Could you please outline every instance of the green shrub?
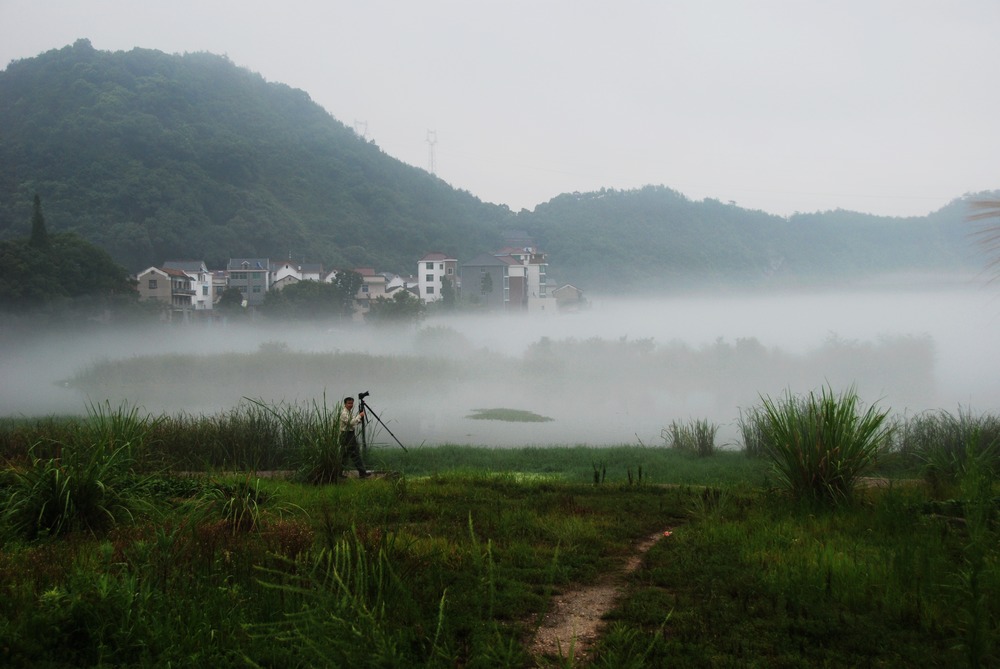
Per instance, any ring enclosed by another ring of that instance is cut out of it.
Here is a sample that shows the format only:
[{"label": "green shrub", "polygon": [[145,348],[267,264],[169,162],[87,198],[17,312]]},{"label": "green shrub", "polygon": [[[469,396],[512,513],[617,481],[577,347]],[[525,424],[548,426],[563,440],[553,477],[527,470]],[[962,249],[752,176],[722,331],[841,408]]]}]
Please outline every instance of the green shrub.
[{"label": "green shrub", "polygon": [[880,452],[889,445],[891,426],[886,420],[887,412],[878,411],[874,405],[861,414],[859,397],[853,387],[838,396],[825,387],[818,396],[812,392],[801,398],[789,394],[781,401],[764,398],[760,414],[767,456],[771,461],[780,480],[795,497],[835,503],[851,497],[858,479],[873,467]]}]

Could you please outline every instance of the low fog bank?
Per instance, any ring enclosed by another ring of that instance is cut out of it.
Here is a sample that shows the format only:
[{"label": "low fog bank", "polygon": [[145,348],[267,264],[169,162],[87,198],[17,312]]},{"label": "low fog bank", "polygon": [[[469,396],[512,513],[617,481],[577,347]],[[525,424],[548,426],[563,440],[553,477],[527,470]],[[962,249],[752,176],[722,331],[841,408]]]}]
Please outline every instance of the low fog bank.
[{"label": "low fog bank", "polygon": [[[153,413],[209,413],[231,409],[247,396],[271,402],[335,402],[345,395],[371,390],[370,406],[405,445],[453,443],[488,445],[662,443],[661,430],[675,420],[708,419],[720,425],[719,442],[736,442],[739,411],[759,404],[759,397],[808,392],[828,384],[837,392],[854,383],[862,399],[901,414],[928,410],[1000,411],[1000,299],[995,291],[972,285],[919,291],[874,290],[676,296],[655,300],[594,299],[590,309],[576,313],[435,318],[417,328],[389,329],[360,326],[321,328],[288,324],[192,325],[92,333],[41,333],[5,341],[1,365],[0,415],[84,414],[88,402],[128,400]],[[500,407],[529,410],[554,420],[542,423],[512,423],[469,419],[475,409]],[[215,357],[234,352],[244,356]]]}]

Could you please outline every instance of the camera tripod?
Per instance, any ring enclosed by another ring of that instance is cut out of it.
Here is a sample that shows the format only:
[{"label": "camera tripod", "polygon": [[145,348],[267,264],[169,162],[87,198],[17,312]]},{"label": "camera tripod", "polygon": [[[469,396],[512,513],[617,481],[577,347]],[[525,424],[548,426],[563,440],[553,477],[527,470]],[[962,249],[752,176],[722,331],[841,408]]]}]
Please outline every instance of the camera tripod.
[{"label": "camera tripod", "polygon": [[359,413],[363,412],[361,424],[361,441],[362,448],[367,449],[366,427],[369,413],[378,422],[403,450],[404,452],[408,452],[406,448],[398,439],[373,410],[365,403],[365,398],[370,395],[370,391],[366,391],[358,393]]}]

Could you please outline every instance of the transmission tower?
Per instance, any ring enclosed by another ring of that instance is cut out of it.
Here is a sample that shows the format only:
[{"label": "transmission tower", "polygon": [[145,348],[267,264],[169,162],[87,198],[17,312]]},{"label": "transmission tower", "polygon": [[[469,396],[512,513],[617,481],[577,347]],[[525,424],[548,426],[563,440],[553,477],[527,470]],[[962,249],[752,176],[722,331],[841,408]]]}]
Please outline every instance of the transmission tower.
[{"label": "transmission tower", "polygon": [[432,130],[428,130],[427,133],[426,138],[429,148],[429,171],[432,175],[435,174],[435,147],[437,140],[436,131]]},{"label": "transmission tower", "polygon": [[357,135],[362,139],[366,139],[368,129],[368,125],[367,121],[362,121],[354,120],[354,130]]}]

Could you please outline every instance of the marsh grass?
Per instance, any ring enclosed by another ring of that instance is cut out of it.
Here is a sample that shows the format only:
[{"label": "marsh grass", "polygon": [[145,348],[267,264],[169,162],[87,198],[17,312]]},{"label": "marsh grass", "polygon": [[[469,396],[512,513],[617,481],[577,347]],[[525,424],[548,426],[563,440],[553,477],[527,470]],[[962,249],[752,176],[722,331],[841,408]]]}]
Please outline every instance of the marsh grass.
[{"label": "marsh grass", "polygon": [[30,539],[76,531],[100,532],[121,522],[134,522],[136,513],[153,511],[146,488],[150,479],[140,473],[140,466],[154,421],[148,416],[142,416],[137,408],[123,405],[115,410],[106,405],[91,405],[88,420],[74,424],[75,428],[64,435],[68,438],[65,443],[42,439],[28,447],[26,466],[9,469],[2,515],[3,525],[16,535]]},{"label": "marsh grass", "polygon": [[[724,450],[707,459],[674,450],[641,446],[499,449],[444,446],[381,452],[383,463],[401,476],[327,487],[242,474],[173,475],[155,470],[146,491],[159,503],[156,516],[138,514],[90,531],[0,537],[0,664],[7,666],[325,666],[520,667],[546,663],[528,656],[524,642],[555,597],[620,571],[639,540],[669,529],[632,574],[588,665],[568,647],[558,666],[966,666],[997,666],[995,639],[1000,631],[1000,561],[995,478],[986,449],[973,448],[950,499],[934,498],[932,488],[899,481],[885,488],[853,490],[854,505],[796,504],[768,484],[769,462]],[[149,436],[121,429],[157,449],[171,419],[164,419]],[[286,458],[285,431],[277,419],[279,441],[270,447]],[[64,454],[42,436],[48,459]],[[599,466],[602,485],[593,485]]]},{"label": "marsh grass", "polygon": [[676,421],[672,421],[670,426],[661,430],[661,436],[664,440],[667,447],[683,452],[703,457],[708,457],[714,455],[716,451],[715,439],[720,426],[704,419],[696,419],[685,423],[680,423]]},{"label": "marsh grass", "polygon": [[782,485],[796,498],[828,503],[838,503],[850,499],[860,478],[874,469],[879,454],[889,448],[892,427],[887,421],[887,412],[878,410],[874,404],[861,413],[860,399],[853,387],[836,396],[831,388],[823,388],[818,395],[814,392],[798,397],[787,394],[781,401],[762,397],[762,411],[754,415],[760,420],[765,451]]},{"label": "marsh grass", "polygon": [[344,456],[340,442],[340,403],[330,408],[324,394],[320,402],[314,401],[306,405],[284,404],[272,406],[259,400],[249,400],[259,411],[267,413],[274,417],[281,429],[280,443],[291,455],[291,463],[296,471],[296,477],[301,481],[313,484],[337,483],[344,469]]},{"label": "marsh grass", "polygon": [[439,650],[438,646],[444,621],[446,594],[442,594],[438,607],[438,616],[433,625],[425,626],[419,616],[421,610],[412,599],[412,593],[396,570],[392,536],[385,536],[371,553],[355,535],[339,541],[330,549],[322,549],[280,569],[261,569],[260,577],[266,588],[274,589],[293,603],[283,617],[275,622],[251,626],[251,635],[288,648],[307,666],[404,666],[410,662],[415,651],[422,657],[434,656]]},{"label": "marsh grass", "polygon": [[177,414],[157,424],[155,446],[158,457],[173,469],[188,470],[247,470],[256,471],[284,468],[288,463],[288,452],[282,446],[282,426],[279,418],[272,410],[245,400],[232,409],[218,414],[206,415]]},{"label": "marsh grass", "polygon": [[263,488],[261,480],[248,474],[228,481],[214,480],[205,485],[191,503],[192,514],[200,520],[211,518],[219,520],[234,533],[254,531],[259,529],[262,523],[265,506],[270,504],[273,508],[273,493]]},{"label": "marsh grass", "polygon": [[764,408],[757,406],[739,410],[739,415],[737,419],[737,425],[740,433],[743,453],[749,458],[762,458],[767,454],[766,441],[765,418],[762,412]]},{"label": "marsh grass", "polygon": [[961,409],[955,414],[944,411],[922,413],[902,422],[897,432],[896,449],[900,454],[920,463],[923,476],[938,494],[945,494],[955,489],[970,470],[987,471],[995,475],[1000,473],[1000,418],[992,414],[975,415],[970,411]]}]

